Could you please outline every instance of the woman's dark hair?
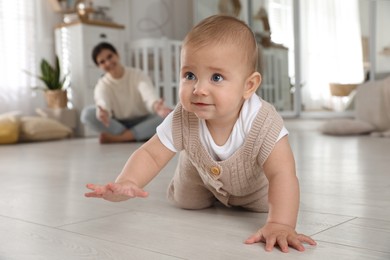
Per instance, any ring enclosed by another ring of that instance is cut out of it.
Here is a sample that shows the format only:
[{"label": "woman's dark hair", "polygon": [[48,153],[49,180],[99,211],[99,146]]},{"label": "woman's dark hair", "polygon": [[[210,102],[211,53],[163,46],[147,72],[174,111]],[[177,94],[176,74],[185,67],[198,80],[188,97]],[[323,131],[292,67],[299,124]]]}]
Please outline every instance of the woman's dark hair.
[{"label": "woman's dark hair", "polygon": [[105,49],[107,49],[111,51],[116,54],[118,54],[117,51],[113,45],[107,42],[101,42],[93,48],[92,54],[92,58],[95,64],[98,65],[97,60],[97,56]]}]

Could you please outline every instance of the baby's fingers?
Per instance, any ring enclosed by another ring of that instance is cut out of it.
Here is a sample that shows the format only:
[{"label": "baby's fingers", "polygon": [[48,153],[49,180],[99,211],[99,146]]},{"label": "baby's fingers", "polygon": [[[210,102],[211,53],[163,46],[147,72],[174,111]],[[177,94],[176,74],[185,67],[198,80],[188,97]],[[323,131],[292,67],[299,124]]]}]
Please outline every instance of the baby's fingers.
[{"label": "baby's fingers", "polygon": [[84,196],[87,197],[101,198],[104,196],[102,194],[98,194],[95,192],[88,192],[90,193],[85,193]]},{"label": "baby's fingers", "polygon": [[289,238],[288,240],[288,244],[293,248],[299,251],[304,251],[305,249],[301,242],[297,237],[292,237],[294,238]]},{"label": "baby's fingers", "polygon": [[[103,185],[99,185],[89,184],[92,186],[90,186],[93,191],[98,194],[103,194],[110,190],[108,186],[109,185],[101,186]],[[88,189],[88,184],[87,187]]]},{"label": "baby's fingers", "polygon": [[266,241],[265,250],[269,252],[272,251],[276,243],[276,241],[277,241],[275,236],[270,236],[266,238]]},{"label": "baby's fingers", "polygon": [[307,236],[303,234],[298,234],[298,237],[297,237],[299,241],[307,243],[310,245],[315,245],[317,244],[312,238]]},{"label": "baby's fingers", "polygon": [[[276,238],[277,242],[277,243],[282,252],[286,253],[290,250],[288,250],[289,244],[292,245],[288,241],[285,235],[280,235]],[[299,244],[301,243],[297,240],[297,241]]]},{"label": "baby's fingers", "polygon": [[109,183],[111,184],[108,184],[109,188],[116,194],[123,195],[127,196],[131,198],[138,197],[147,197],[148,195],[148,193],[141,189],[135,186],[127,187],[123,187],[122,185],[113,183]]},{"label": "baby's fingers", "polygon": [[141,189],[137,189],[133,191],[135,196],[137,197],[146,198],[148,196],[148,192],[145,191]]},{"label": "baby's fingers", "polygon": [[106,186],[97,185],[93,184],[87,184],[86,187],[91,190],[93,191],[83,194],[87,197],[94,197],[101,198],[103,194],[104,194],[108,191],[107,190]]},{"label": "baby's fingers", "polygon": [[97,186],[98,185],[92,184],[86,184],[86,188],[90,189],[91,190],[95,190]]},{"label": "baby's fingers", "polygon": [[264,241],[264,239],[263,234],[259,231],[258,231],[252,235],[245,240],[245,244],[251,244],[258,243],[262,241]]},{"label": "baby's fingers", "polygon": [[305,248],[302,243],[305,242],[311,245],[316,245],[316,242],[312,239],[309,237],[302,234],[299,234],[296,236],[288,238],[288,244],[293,248],[299,251],[305,251]]},{"label": "baby's fingers", "polygon": [[251,244],[260,242],[262,239],[262,234],[259,232],[256,233],[252,235],[248,238],[245,241],[246,244]]}]

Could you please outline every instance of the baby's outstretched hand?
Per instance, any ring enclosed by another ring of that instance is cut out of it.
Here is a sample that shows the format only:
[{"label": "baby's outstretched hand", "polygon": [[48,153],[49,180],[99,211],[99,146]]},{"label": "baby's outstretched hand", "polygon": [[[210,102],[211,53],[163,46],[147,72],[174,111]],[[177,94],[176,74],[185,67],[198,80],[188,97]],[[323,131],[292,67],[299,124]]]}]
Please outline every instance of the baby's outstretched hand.
[{"label": "baby's outstretched hand", "polygon": [[304,251],[305,249],[302,243],[305,242],[311,245],[316,245],[316,242],[311,238],[302,234],[298,234],[291,226],[275,223],[266,223],[263,227],[245,241],[246,244],[251,244],[259,242],[265,242],[265,251],[272,251],[276,244],[280,247],[281,251],[287,253],[289,246],[299,251]]},{"label": "baby's outstretched hand", "polygon": [[125,183],[110,183],[103,185],[88,184],[85,186],[93,192],[84,193],[86,197],[101,198],[109,201],[116,202],[127,200],[131,198],[140,197],[144,198],[148,196],[148,193],[131,182]]}]

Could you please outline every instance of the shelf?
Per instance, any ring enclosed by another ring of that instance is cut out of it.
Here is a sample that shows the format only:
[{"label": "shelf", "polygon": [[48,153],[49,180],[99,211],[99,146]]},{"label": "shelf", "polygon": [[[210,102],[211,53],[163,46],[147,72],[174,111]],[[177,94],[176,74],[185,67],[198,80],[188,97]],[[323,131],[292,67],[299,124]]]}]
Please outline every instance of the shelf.
[{"label": "shelf", "polygon": [[107,27],[111,28],[124,29],[125,27],[124,25],[118,24],[117,23],[100,20],[86,20],[82,21],[80,20],[76,20],[78,21],[73,21],[69,23],[62,23],[56,26],[56,28],[61,28],[75,25],[79,24],[83,24],[90,25]]}]

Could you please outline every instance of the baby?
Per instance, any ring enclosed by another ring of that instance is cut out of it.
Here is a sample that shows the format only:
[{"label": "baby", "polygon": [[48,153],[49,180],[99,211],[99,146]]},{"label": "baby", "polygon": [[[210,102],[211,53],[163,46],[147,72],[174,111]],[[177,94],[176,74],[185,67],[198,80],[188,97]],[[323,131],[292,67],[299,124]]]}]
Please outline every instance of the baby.
[{"label": "baby", "polygon": [[258,54],[257,46],[253,33],[245,23],[233,17],[217,15],[204,19],[190,31],[184,40],[181,55],[180,102],[157,129],[157,134],[132,154],[115,182],[104,185],[86,184],[91,191],[84,195],[117,202],[136,197],[147,197],[148,193],[143,189],[178,152],[180,152],[179,162],[173,178],[168,189],[168,198],[179,207],[187,209],[202,209],[212,206],[217,200],[228,207],[237,206],[256,212],[268,212],[267,223],[247,239],[245,243],[265,242],[265,249],[270,252],[277,244],[284,253],[290,246],[300,251],[304,250],[303,242],[315,245],[315,241],[309,237],[295,232],[299,205],[299,185],[296,175],[294,158],[288,140],[288,133],[283,125],[283,121],[272,105],[258,97],[255,93],[261,82],[261,76],[256,70]]}]

